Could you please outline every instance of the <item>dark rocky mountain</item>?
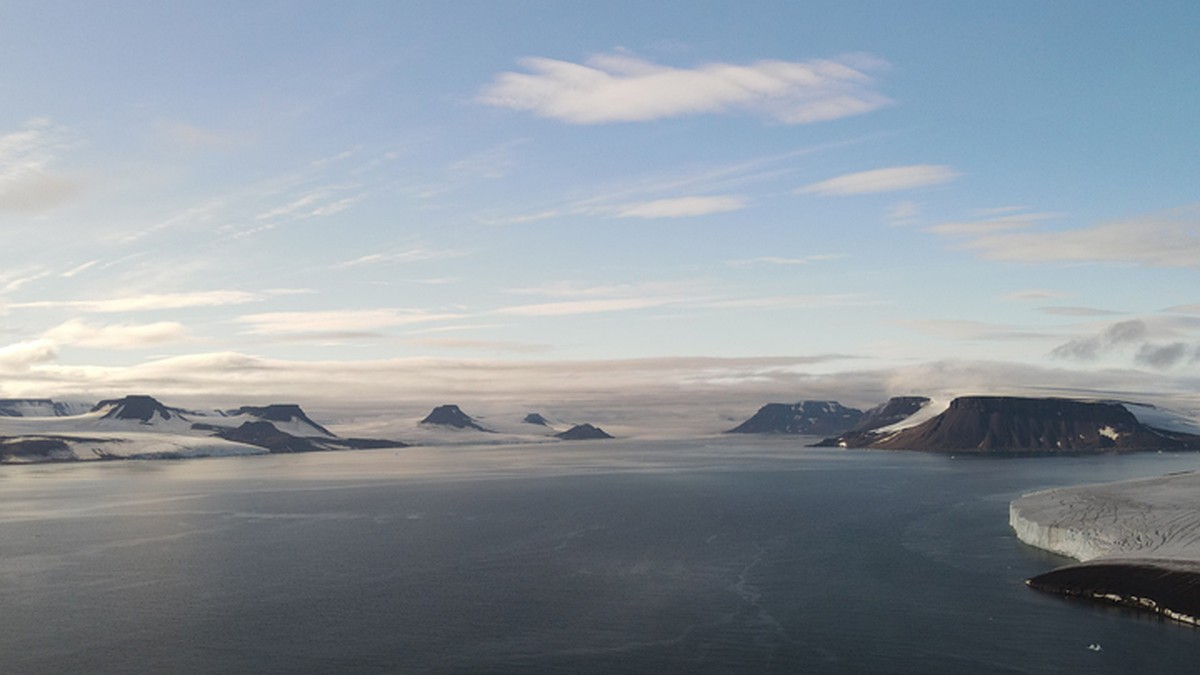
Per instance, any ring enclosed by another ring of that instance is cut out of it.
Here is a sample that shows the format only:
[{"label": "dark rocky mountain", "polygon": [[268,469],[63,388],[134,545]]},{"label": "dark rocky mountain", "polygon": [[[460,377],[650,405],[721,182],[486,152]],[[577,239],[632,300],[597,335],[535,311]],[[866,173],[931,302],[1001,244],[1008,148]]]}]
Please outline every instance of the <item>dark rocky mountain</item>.
[{"label": "dark rocky mountain", "polygon": [[246,415],[252,416],[266,421],[286,423],[296,421],[302,422],[313,427],[322,434],[329,436],[334,436],[334,434],[308,417],[298,404],[271,404],[266,406],[243,406],[225,413],[231,416]]},{"label": "dark rocky mountain", "polygon": [[473,429],[481,431],[490,431],[480,425],[471,417],[462,411],[457,405],[449,404],[436,407],[419,423],[425,425],[437,425],[463,429]]},{"label": "dark rocky mountain", "polygon": [[101,401],[93,407],[92,412],[108,411],[100,418],[108,420],[127,420],[136,421],[147,424],[151,423],[155,417],[165,420],[176,418],[186,421],[182,413],[187,412],[177,408],[168,408],[156,399],[146,395],[131,395],[118,399],[113,399]]},{"label": "dark rocky mountain", "polygon": [[554,435],[555,437],[566,440],[581,440],[610,439],[615,438],[599,428],[587,423],[574,426],[568,430]]},{"label": "dark rocky mountain", "polygon": [[295,436],[281,431],[268,421],[248,421],[237,427],[218,428],[213,435],[235,442],[239,442],[266,448],[273,453],[284,453],[309,452],[324,449],[309,439]]},{"label": "dark rocky mountain", "polygon": [[1155,429],[1143,424],[1123,406],[1117,403],[1053,398],[1034,398],[991,396],[971,396],[956,398],[945,412],[918,425],[887,434],[859,432],[825,440],[820,445],[953,452],[1034,452],[1041,453],[1168,449],[1200,449],[1200,437]]},{"label": "dark rocky mountain", "polygon": [[82,411],[77,409],[81,406],[54,401],[48,398],[9,398],[0,400],[0,416],[9,417],[38,416],[68,416]]},{"label": "dark rocky mountain", "polygon": [[915,396],[904,396],[900,397],[893,397],[886,402],[866,411],[858,423],[853,427],[852,432],[867,431],[891,425],[908,418],[917,412],[931,400],[927,397]]},{"label": "dark rocky mountain", "polygon": [[725,433],[755,433],[778,434],[829,435],[839,434],[855,427],[865,414],[861,410],[845,407],[835,401],[813,401],[809,400],[793,404],[771,403],[762,407],[749,419]]},{"label": "dark rocky mountain", "polygon": [[550,422],[545,417],[538,413],[528,413],[523,419],[524,423],[550,427],[551,426]]}]

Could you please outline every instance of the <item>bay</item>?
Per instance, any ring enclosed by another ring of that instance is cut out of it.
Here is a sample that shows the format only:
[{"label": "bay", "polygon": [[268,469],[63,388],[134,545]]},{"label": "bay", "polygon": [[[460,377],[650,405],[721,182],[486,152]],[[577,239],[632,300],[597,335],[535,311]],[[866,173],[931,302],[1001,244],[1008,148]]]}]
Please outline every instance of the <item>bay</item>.
[{"label": "bay", "polygon": [[931,454],[811,449],[796,439],[713,438],[515,446],[424,448],[219,459],[0,467],[0,671],[126,673],[281,672],[674,672],[1109,673],[1184,670],[1200,655],[1200,631],[1159,619],[1040,594],[1025,588],[1022,580],[1068,561],[1017,542],[1007,525],[1007,502],[1024,492],[1048,487],[1140,477],[1198,468],[1200,455],[1178,454],[1040,458],[955,458]]}]

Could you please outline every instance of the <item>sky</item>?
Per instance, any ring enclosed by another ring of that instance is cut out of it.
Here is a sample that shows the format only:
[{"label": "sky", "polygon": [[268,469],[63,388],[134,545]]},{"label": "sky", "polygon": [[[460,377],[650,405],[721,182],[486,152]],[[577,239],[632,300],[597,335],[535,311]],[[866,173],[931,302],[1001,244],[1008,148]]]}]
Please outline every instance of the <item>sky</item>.
[{"label": "sky", "polygon": [[98,397],[141,392],[179,400],[388,401],[464,397],[546,401],[609,397],[723,400],[838,398],[861,405],[894,394],[1055,391],[1157,398],[1200,409],[1200,7],[1195,2],[349,2],[80,2],[4,0],[0,10],[0,396]]}]

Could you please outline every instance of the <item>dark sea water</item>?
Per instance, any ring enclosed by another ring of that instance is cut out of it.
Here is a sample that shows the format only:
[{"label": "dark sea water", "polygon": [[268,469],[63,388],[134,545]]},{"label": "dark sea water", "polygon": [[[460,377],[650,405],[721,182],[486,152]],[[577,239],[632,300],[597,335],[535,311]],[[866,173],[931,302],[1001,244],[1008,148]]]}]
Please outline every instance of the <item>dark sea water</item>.
[{"label": "dark sea water", "polygon": [[1020,493],[1052,486],[1122,479],[1200,468],[1200,454],[1077,458],[966,459],[920,454],[806,449],[795,442],[719,439],[690,442],[607,442],[500,448],[431,448],[202,460],[0,467],[0,673],[648,672],[927,673],[1113,673],[1192,672],[1200,654],[1200,631],[1154,618],[1043,595],[1023,587],[1023,579],[1067,561],[1020,544],[1007,527],[1007,503]]}]

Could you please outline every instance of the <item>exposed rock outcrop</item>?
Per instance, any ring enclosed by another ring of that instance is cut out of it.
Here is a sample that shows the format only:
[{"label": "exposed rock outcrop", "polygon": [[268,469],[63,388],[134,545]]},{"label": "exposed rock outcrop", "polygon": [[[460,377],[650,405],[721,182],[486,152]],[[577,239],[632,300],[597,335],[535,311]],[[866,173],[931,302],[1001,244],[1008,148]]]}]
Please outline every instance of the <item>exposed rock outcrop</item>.
[{"label": "exposed rock outcrop", "polygon": [[840,434],[855,427],[863,417],[863,411],[845,407],[835,401],[813,401],[809,400],[793,404],[771,403],[762,407],[749,419],[725,433],[746,433],[824,435]]}]

